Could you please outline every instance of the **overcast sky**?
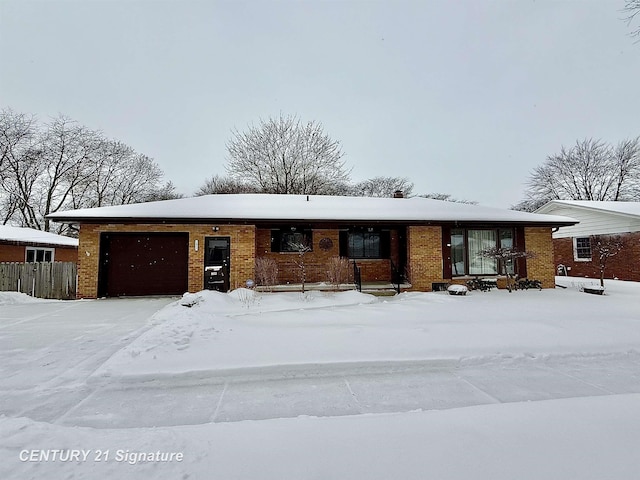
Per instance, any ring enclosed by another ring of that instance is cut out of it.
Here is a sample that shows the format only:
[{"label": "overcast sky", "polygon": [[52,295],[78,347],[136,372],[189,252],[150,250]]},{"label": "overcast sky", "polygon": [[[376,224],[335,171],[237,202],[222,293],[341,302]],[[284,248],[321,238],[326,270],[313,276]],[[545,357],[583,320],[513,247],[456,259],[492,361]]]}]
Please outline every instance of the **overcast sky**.
[{"label": "overcast sky", "polygon": [[338,1],[328,2],[258,1],[254,2],[178,1],[0,1],[0,106],[37,115],[43,122],[60,112],[91,128],[98,129],[154,158],[182,193],[190,196],[210,174],[224,174],[227,141],[233,128],[241,130],[262,118],[287,114],[321,122],[329,136],[340,141],[354,181],[380,175],[408,176],[416,184],[415,193],[443,192],[491,206],[507,207],[519,201],[529,172],[551,154],[581,138],[593,137],[612,142],[640,135],[640,43],[635,43],[623,18],[624,0],[566,1]]}]

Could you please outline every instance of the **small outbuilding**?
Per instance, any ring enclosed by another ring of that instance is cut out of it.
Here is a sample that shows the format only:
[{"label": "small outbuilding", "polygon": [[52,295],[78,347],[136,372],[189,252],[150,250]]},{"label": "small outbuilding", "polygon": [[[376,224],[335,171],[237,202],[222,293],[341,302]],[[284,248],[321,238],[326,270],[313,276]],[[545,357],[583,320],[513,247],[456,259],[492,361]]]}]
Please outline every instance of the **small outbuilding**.
[{"label": "small outbuilding", "polygon": [[77,262],[78,253],[78,239],[30,228],[0,225],[0,263],[7,262],[19,263],[30,262]]}]

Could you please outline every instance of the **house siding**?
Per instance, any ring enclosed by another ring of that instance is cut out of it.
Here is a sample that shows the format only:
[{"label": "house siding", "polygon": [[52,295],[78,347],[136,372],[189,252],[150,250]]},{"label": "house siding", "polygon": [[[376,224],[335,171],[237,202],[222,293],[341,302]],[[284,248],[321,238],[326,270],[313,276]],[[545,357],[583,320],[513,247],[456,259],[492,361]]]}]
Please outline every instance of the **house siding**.
[{"label": "house siding", "polygon": [[[304,255],[306,282],[318,282],[327,280],[326,266],[330,258],[339,256],[339,231],[328,229],[312,229],[312,250]],[[300,283],[302,279],[300,264],[301,258],[298,253],[290,252],[271,252],[271,228],[261,228],[256,230],[256,251],[258,257],[274,259],[278,267],[278,284]],[[319,243],[322,238],[327,238],[331,240],[333,246],[328,250],[320,250]]]},{"label": "house siding", "polygon": [[[340,228],[327,228],[325,229],[312,229],[312,251],[306,253],[304,257],[306,282],[328,282],[328,273],[327,266],[331,258],[336,258],[340,256]],[[300,255],[292,252],[271,252],[271,228],[258,228],[256,232],[256,251],[258,257],[272,258],[278,266],[278,283],[282,284],[301,283]],[[390,281],[391,277],[391,264],[390,259],[350,259],[350,262],[356,262],[361,269],[361,277],[363,282]],[[390,237],[391,260],[398,265],[398,229],[392,229]],[[322,239],[331,239],[332,247],[327,250],[322,250],[319,245]],[[350,281],[353,281],[351,269],[350,271]]]},{"label": "house siding", "polygon": [[411,226],[407,228],[407,245],[408,253],[407,258],[409,275],[412,286],[412,290],[425,291],[431,291],[433,282],[449,282],[443,278],[442,226]]},{"label": "house siding", "polygon": [[525,227],[524,231],[526,251],[533,253],[535,257],[527,259],[527,278],[541,280],[543,288],[555,288],[555,281],[554,254],[551,228],[535,227]]},{"label": "house siding", "polygon": [[59,262],[71,262],[76,263],[78,259],[78,252],[77,248],[55,247],[54,261]]},{"label": "house siding", "polygon": [[[78,289],[78,298],[96,298],[98,290],[98,276],[100,256],[100,233],[172,233],[185,232],[189,234],[188,259],[188,290],[192,292],[202,290],[204,286],[204,267],[205,237],[221,236],[230,238],[230,285],[232,289],[240,287],[245,285],[246,280],[255,278],[255,227],[250,225],[226,225],[218,226],[218,231],[213,231],[213,225],[139,224],[110,224],[106,225],[92,224],[82,224],[80,229],[78,259],[79,274]],[[195,251],[195,243],[197,239],[200,247]]]},{"label": "house siding", "polygon": [[[278,283],[300,283],[299,255],[295,253],[283,253],[271,252],[271,229],[263,226],[257,228],[253,225],[175,224],[82,224],[80,230],[78,260],[79,273],[78,298],[97,298],[100,255],[100,237],[102,233],[188,233],[188,290],[193,293],[204,288],[204,269],[205,237],[230,237],[230,289],[245,286],[246,279],[255,279],[255,258],[268,257],[275,259],[279,269]],[[435,226],[406,226],[407,262],[407,272],[414,291],[431,291],[433,283],[453,282],[443,278],[443,227]],[[541,280],[544,288],[553,288],[555,270],[551,229],[546,227],[524,227],[526,250],[536,253],[536,258],[527,259],[528,278]],[[308,282],[327,282],[327,265],[330,258],[340,256],[340,228],[314,228],[312,232],[313,251],[305,254],[306,278]],[[358,259],[364,282],[382,281],[389,282],[391,275],[390,260],[398,264],[398,257],[400,232],[397,228],[390,231],[392,259]],[[327,250],[320,249],[319,243],[323,238],[331,239],[332,247]],[[465,282],[464,278],[453,279],[454,283]],[[195,250],[195,240],[199,241],[199,249]],[[500,278],[498,286],[504,286],[504,281]],[[212,231],[215,225],[219,231]]]},{"label": "house siding", "polygon": [[631,232],[640,232],[640,219],[618,214],[562,205],[556,205],[544,213],[567,216],[579,221],[577,225],[562,227],[557,230],[559,231],[553,233],[553,238],[564,238],[581,237],[602,234],[615,234]]},{"label": "house siding", "polygon": [[[12,262],[23,263],[26,259],[26,250],[27,246],[23,245],[0,244],[0,262]],[[76,247],[68,247],[44,245],[29,245],[29,247],[38,248],[52,248],[55,250],[54,257],[54,261],[59,262],[77,262],[78,255]]]},{"label": "house siding", "polygon": [[24,246],[16,245],[12,245],[0,244],[0,262],[18,262],[20,263],[25,262],[26,255]]},{"label": "house siding", "polygon": [[[640,232],[626,233],[621,235],[625,240],[626,244],[624,250],[617,255],[608,259],[605,274],[606,278],[617,278],[621,280],[634,281],[640,281]],[[563,265],[570,268],[568,272],[570,276],[582,277],[599,278],[599,269],[596,261],[575,261],[574,256],[574,249],[573,238],[558,238],[554,240],[554,261],[556,266]]]},{"label": "house siding", "polygon": [[579,221],[577,225],[561,227],[553,232],[554,256],[554,266],[563,265],[569,268],[569,276],[599,278],[599,271],[597,263],[593,261],[576,261],[574,255],[574,239],[600,235],[606,236],[611,235],[621,236],[627,240],[624,250],[608,260],[605,274],[606,278],[617,278],[621,280],[640,281],[640,216],[605,210],[597,210],[598,205],[607,208],[607,203],[593,202],[593,208],[566,204],[550,204],[539,211],[546,213],[571,217]]}]

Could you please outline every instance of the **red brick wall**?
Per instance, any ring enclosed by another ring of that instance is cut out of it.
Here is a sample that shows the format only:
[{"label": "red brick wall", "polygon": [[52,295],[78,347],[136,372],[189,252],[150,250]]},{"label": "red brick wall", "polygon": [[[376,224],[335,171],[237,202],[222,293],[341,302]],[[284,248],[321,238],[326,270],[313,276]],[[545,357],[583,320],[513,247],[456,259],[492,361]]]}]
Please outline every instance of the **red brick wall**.
[{"label": "red brick wall", "polygon": [[[312,250],[304,255],[306,282],[318,282],[327,281],[326,266],[329,258],[339,256],[339,231],[334,229],[313,229],[312,234]],[[271,229],[256,229],[256,251],[258,257],[268,257],[274,259],[278,266],[278,284],[301,283],[301,269],[297,264],[301,259],[299,253],[287,252],[271,252]],[[322,238],[327,238],[331,240],[333,246],[328,250],[320,250],[319,243]]]},{"label": "red brick wall", "polygon": [[[339,236],[339,229],[312,229],[312,244],[313,251],[306,253],[304,257],[307,282],[327,282],[328,278],[326,265],[331,257],[338,257],[340,253]],[[286,252],[271,252],[271,229],[256,229],[256,251],[258,257],[268,257],[274,259],[278,266],[278,282],[282,284],[301,282],[301,270],[296,263],[300,261],[299,254]],[[391,281],[391,268],[389,259],[357,259],[356,263],[361,267],[362,282],[385,281]],[[397,265],[398,257],[398,235],[396,230],[392,230],[390,234],[392,258]],[[329,238],[333,244],[330,250],[320,250],[319,243],[322,238]],[[352,280],[350,269],[350,282]]]},{"label": "red brick wall", "polygon": [[[622,234],[626,242],[625,249],[615,256],[608,259],[605,273],[605,278],[617,278],[621,280],[634,281],[640,281],[640,232]],[[573,242],[573,238],[558,238],[553,240],[554,250],[554,262],[556,267],[561,264],[572,268],[569,272],[569,276],[582,277],[599,278],[599,269],[597,263],[592,261],[583,262],[574,260]]]},{"label": "red brick wall", "polygon": [[0,244],[0,262],[25,262],[25,246]]},{"label": "red brick wall", "polygon": [[[0,244],[0,262],[16,262],[20,263],[25,262],[26,257],[25,246],[23,245],[16,245]],[[77,254],[77,248],[73,247],[63,247],[58,246],[54,247],[45,247],[48,248],[55,248],[54,261],[59,262],[77,262],[78,255]]]}]

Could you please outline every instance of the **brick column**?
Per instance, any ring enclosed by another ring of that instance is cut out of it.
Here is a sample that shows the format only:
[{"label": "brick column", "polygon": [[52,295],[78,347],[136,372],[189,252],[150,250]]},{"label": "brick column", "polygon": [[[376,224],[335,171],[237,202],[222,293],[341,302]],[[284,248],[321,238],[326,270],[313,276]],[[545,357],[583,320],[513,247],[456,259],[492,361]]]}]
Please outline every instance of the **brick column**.
[{"label": "brick column", "polygon": [[100,244],[100,231],[98,225],[88,224],[80,224],[78,255],[78,277],[77,298],[96,298],[98,289],[99,250]]},{"label": "brick column", "polygon": [[535,257],[527,259],[527,275],[529,279],[541,280],[543,288],[555,288],[555,271],[553,253],[553,245],[551,228],[545,227],[525,227],[524,231],[525,237],[525,247],[527,251],[535,254]]},{"label": "brick column", "polygon": [[439,226],[410,226],[407,230],[407,260],[409,268],[411,285],[413,290],[424,291],[431,291],[433,282],[443,282],[442,275],[443,266],[442,245],[442,228]]}]

